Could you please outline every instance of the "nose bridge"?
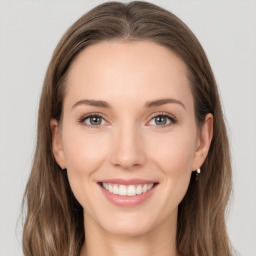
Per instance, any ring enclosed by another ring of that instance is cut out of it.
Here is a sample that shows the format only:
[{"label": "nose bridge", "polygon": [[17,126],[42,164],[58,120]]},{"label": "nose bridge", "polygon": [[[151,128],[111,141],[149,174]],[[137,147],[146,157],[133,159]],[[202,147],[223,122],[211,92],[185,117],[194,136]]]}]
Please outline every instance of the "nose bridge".
[{"label": "nose bridge", "polygon": [[117,165],[125,169],[130,168],[134,166],[143,165],[145,160],[145,154],[142,135],[140,129],[136,125],[131,123],[126,122],[122,125],[116,126],[115,134],[113,144],[111,160],[113,165]]}]

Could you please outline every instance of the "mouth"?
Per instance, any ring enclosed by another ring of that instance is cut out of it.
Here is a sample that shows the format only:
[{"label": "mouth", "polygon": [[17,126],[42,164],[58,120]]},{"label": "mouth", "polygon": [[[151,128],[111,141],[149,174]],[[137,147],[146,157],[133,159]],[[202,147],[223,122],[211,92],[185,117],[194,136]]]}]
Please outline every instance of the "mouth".
[{"label": "mouth", "polygon": [[138,183],[139,184],[125,184],[125,182],[121,183],[107,182],[98,182],[99,185],[105,190],[112,194],[121,196],[130,197],[143,194],[148,192],[158,185],[160,183],[156,182],[150,182],[146,183],[144,182],[139,183],[141,181],[138,181],[134,183]]}]

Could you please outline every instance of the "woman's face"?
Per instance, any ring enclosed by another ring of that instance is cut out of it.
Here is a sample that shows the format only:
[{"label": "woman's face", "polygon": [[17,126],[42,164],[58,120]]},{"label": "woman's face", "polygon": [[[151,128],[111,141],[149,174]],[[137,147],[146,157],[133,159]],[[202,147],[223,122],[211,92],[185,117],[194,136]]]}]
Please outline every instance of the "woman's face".
[{"label": "woman's face", "polygon": [[170,220],[176,221],[178,205],[186,193],[190,180],[191,172],[200,167],[206,156],[209,147],[211,135],[211,117],[207,120],[201,131],[197,130],[194,112],[193,98],[187,76],[186,67],[182,60],[166,48],[155,43],[145,41],[129,42],[114,41],[104,42],[88,47],[79,54],[72,64],[69,73],[63,107],[63,117],[61,125],[55,120],[51,120],[51,126],[53,134],[53,149],[56,159],[60,166],[67,169],[68,177],[73,193],[84,209],[85,223],[96,226],[102,230],[114,234],[138,235],[143,234]]}]

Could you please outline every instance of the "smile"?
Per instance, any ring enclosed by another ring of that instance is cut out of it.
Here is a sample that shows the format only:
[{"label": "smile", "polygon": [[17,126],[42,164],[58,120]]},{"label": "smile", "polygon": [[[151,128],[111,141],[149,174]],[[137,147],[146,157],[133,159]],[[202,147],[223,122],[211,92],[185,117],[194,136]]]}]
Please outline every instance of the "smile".
[{"label": "smile", "polygon": [[154,183],[147,184],[129,185],[114,184],[106,183],[102,183],[102,187],[111,193],[116,195],[125,196],[132,196],[139,195],[143,193],[145,193],[153,188],[154,184]]},{"label": "smile", "polygon": [[149,199],[155,192],[155,188],[160,184],[157,182],[149,181],[133,179],[134,180],[128,180],[116,179],[112,180],[97,182],[106,199],[112,203],[118,206],[127,207],[133,207],[138,205]]}]

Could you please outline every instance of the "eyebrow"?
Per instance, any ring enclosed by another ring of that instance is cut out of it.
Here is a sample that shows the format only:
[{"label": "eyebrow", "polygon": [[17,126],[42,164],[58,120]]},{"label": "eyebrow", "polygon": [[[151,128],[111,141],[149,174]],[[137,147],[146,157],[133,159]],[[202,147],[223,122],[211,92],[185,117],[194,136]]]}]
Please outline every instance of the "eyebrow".
[{"label": "eyebrow", "polygon": [[171,103],[179,104],[180,105],[185,109],[185,105],[180,101],[172,98],[168,98],[164,99],[159,99],[154,101],[146,102],[144,107],[146,108],[159,106],[162,105],[166,104]]},{"label": "eyebrow", "polygon": [[81,99],[83,100],[80,100],[73,105],[72,109],[80,105],[88,105],[93,106],[106,108],[110,108],[110,106],[107,102],[103,101],[97,100]]},{"label": "eyebrow", "polygon": [[[147,108],[159,106],[166,104],[171,103],[179,104],[180,105],[185,109],[185,105],[180,101],[172,98],[168,98],[164,99],[160,99],[152,101],[149,101],[145,103],[144,108]],[[108,103],[104,101],[96,100],[83,99],[81,100],[80,100],[73,105],[72,109],[80,105],[87,105],[91,106],[107,108],[111,108],[111,107]]]}]

